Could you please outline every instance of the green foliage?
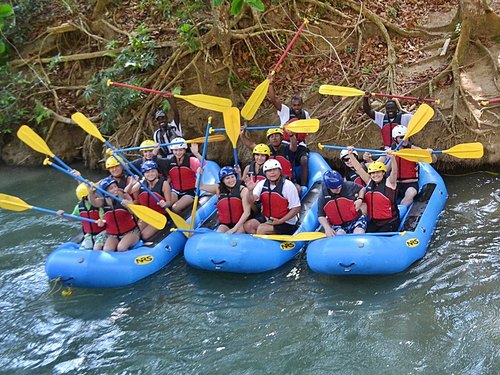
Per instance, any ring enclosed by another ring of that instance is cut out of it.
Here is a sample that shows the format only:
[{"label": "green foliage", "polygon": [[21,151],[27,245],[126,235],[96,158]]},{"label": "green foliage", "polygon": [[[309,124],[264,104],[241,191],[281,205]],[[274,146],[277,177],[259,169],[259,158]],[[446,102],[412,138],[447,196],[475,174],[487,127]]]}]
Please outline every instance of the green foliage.
[{"label": "green foliage", "polygon": [[36,104],[34,110],[34,118],[33,118],[36,122],[38,124],[42,123],[44,120],[51,117],[51,113],[46,108],[39,100],[35,100]]},{"label": "green foliage", "polygon": [[197,29],[193,26],[186,22],[179,26],[178,31],[179,37],[182,44],[187,45],[191,51],[195,51],[200,48],[200,44],[198,40],[199,34]]},{"label": "green foliage", "polygon": [[[7,28],[7,24],[9,20],[14,14],[13,8],[10,5],[6,4],[0,4],[0,30],[1,31],[3,36],[3,30]],[[0,38],[0,57],[6,54],[7,50],[7,45],[3,39],[2,35]]]},{"label": "green foliage", "polygon": [[363,67],[359,70],[364,74],[368,74],[367,75],[372,73],[373,72],[373,68],[372,65],[368,65],[370,66]]},{"label": "green foliage", "polygon": [[0,136],[11,133],[13,128],[19,124],[24,118],[26,114],[26,111],[23,107],[23,99],[29,94],[30,88],[30,83],[21,72],[15,72],[7,66],[0,66]]},{"label": "green foliage", "polygon": [[[232,15],[236,15],[240,13],[245,3],[249,5],[253,8],[261,12],[265,9],[264,3],[260,0],[231,0],[231,7],[230,14]],[[221,0],[213,0],[215,6],[221,6],[223,1]]]},{"label": "green foliage", "polygon": [[232,86],[240,90],[242,90],[250,88],[250,86],[249,82],[245,80],[241,80],[235,73],[232,73],[230,77],[230,82]]}]

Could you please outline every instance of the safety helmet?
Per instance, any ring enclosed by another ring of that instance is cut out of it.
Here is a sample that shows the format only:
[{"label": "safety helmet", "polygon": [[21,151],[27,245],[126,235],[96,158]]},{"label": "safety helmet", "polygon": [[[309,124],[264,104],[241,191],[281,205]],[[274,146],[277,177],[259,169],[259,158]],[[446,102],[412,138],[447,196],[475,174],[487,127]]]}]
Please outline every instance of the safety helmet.
[{"label": "safety helmet", "polygon": [[259,144],[257,144],[253,149],[253,154],[263,154],[269,156],[270,156],[270,149],[268,145],[261,143]]},{"label": "safety helmet", "polygon": [[[183,149],[187,149],[188,147],[186,142],[184,138],[179,137],[172,139],[171,143],[176,143],[178,144],[173,144],[170,146],[169,146],[171,150]],[[183,143],[180,143],[181,142]]]},{"label": "safety helmet", "polygon": [[283,129],[279,128],[270,128],[272,129],[268,129],[266,134],[266,138],[269,138],[271,135],[276,134],[281,134],[279,135],[284,136],[284,134]]},{"label": "safety helmet", "polygon": [[106,159],[105,165],[106,169],[110,169],[110,168],[121,165],[119,161],[120,161],[123,163],[124,163],[123,159],[119,156],[115,155],[112,155]]},{"label": "safety helmet", "polygon": [[[152,140],[145,140],[140,144],[141,150],[144,151],[150,151],[154,150],[155,142]],[[143,147],[148,147],[146,148],[142,148]]]},{"label": "safety helmet", "polygon": [[370,173],[381,171],[385,172],[387,171],[387,167],[386,166],[383,162],[378,161],[374,161],[376,162],[373,162],[368,165],[368,169],[367,172]]},{"label": "safety helmet", "polygon": [[234,168],[230,166],[223,166],[219,171],[219,175],[218,173],[219,179],[219,180],[221,183],[223,179],[228,176],[232,175],[236,175],[236,172]]},{"label": "safety helmet", "polygon": [[404,137],[405,136],[407,132],[407,128],[405,126],[401,125],[396,125],[392,130],[392,138],[400,137]]},{"label": "safety helmet", "polygon": [[143,163],[142,162],[141,168],[141,172],[144,173],[150,170],[154,169],[158,170],[158,166],[156,162],[152,161],[147,161]]},{"label": "safety helmet", "polygon": [[279,161],[275,159],[268,159],[263,165],[263,172],[267,172],[266,171],[278,168],[282,171],[282,167]]},{"label": "safety helmet", "polygon": [[164,111],[160,109],[155,112],[155,120],[156,120],[161,117],[166,117],[166,115]]},{"label": "safety helmet", "polygon": [[[341,149],[340,155],[340,159],[342,159],[349,154],[348,150],[347,149],[343,149],[342,151]],[[357,158],[358,156],[358,152],[355,150],[353,150],[352,152]]]},{"label": "safety helmet", "polygon": [[334,170],[327,170],[323,175],[323,181],[325,186],[329,189],[337,189],[341,187],[343,183],[343,178],[340,173]]},{"label": "safety helmet", "polygon": [[115,179],[113,177],[109,176],[101,180],[99,184],[101,189],[103,190],[107,190],[112,184],[116,184],[117,183]]},{"label": "safety helmet", "polygon": [[76,191],[76,195],[78,200],[82,200],[84,197],[88,196],[88,192],[86,184],[82,183],[81,183],[77,186]]}]

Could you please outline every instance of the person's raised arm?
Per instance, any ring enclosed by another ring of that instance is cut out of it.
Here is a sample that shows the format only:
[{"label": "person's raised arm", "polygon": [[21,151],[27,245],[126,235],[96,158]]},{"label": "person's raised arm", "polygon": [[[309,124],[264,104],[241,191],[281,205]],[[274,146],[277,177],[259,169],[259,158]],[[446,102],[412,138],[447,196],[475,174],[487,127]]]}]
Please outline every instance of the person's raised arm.
[{"label": "person's raised arm", "polygon": [[247,134],[246,128],[247,128],[246,124],[243,124],[240,129],[240,137],[239,137],[245,146],[252,151],[256,144],[252,141],[249,138]]},{"label": "person's raised arm", "polygon": [[391,169],[388,179],[387,177],[386,185],[391,188],[396,189],[397,182],[398,168],[398,167],[395,155],[391,154],[394,152],[392,150],[388,150],[387,153],[388,157],[390,157],[390,163]]},{"label": "person's raised arm", "polygon": [[356,172],[361,178],[365,183],[367,185],[368,185],[371,179],[370,180],[370,175],[366,172],[359,162],[359,161],[353,152],[353,148],[354,147],[350,146],[346,149],[348,149],[348,157],[350,158],[352,166],[354,167]]},{"label": "person's raised arm", "polygon": [[277,111],[281,111],[282,103],[277,96],[275,92],[273,82],[274,76],[270,74],[268,78],[270,82],[268,92],[268,97],[271,102],[276,109]]},{"label": "person's raised arm", "polygon": [[363,109],[364,113],[368,115],[372,120],[375,120],[375,113],[371,106],[369,102],[369,98],[371,97],[371,93],[367,91],[363,97]]}]

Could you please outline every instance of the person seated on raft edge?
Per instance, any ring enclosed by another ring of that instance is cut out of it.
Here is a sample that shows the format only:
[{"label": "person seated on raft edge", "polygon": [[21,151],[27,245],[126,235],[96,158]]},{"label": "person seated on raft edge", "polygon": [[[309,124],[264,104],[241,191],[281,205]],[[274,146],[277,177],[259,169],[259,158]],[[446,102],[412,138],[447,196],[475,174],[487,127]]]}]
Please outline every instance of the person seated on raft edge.
[{"label": "person seated on raft edge", "polygon": [[[80,245],[79,249],[84,250],[102,250],[106,239],[105,227],[101,227],[94,223],[82,221],[83,240]],[[81,182],[76,189],[76,195],[79,202],[75,205],[72,215],[98,220],[103,216],[104,212],[102,208],[95,207],[89,202],[88,195],[87,185]],[[64,210],[58,210],[57,214],[62,217]],[[71,172],[75,175],[76,170]],[[68,220],[73,221],[70,217]]]},{"label": "person seated on raft edge", "polygon": [[196,182],[196,176],[202,157],[198,150],[198,144],[195,143],[191,144],[191,151],[194,156],[187,154],[188,147],[184,138],[173,138],[172,143],[180,142],[169,147],[173,153],[166,158],[167,172],[167,181],[171,187],[171,195],[172,211],[179,213],[188,206],[193,203],[195,194]]},{"label": "person seated on raft edge", "polygon": [[[268,75],[269,83],[268,97],[271,102],[277,111],[280,121],[280,127],[294,121],[304,119],[310,119],[310,115],[307,111],[303,109],[303,98],[298,95],[293,95],[291,99],[291,107],[289,107],[281,102],[281,101],[277,96],[273,85],[274,77],[273,73]],[[307,133],[296,133],[297,145],[297,149],[293,165],[301,167],[301,175],[297,182],[303,185],[307,185],[309,178],[308,166],[309,154],[309,150],[306,143]],[[283,142],[290,145],[290,136],[285,132]]]},{"label": "person seated on raft edge", "polygon": [[89,199],[92,205],[96,207],[102,207],[104,212],[103,217],[96,223],[100,226],[105,226],[107,237],[103,249],[105,251],[126,251],[133,247],[140,239],[140,232],[137,226],[135,217],[129,212],[126,206],[132,203],[131,197],[120,190],[115,180],[109,176],[100,181],[100,187],[109,193],[122,199],[121,204],[107,196],[103,197],[99,197],[95,191],[91,191],[91,187],[88,185],[89,195]]},{"label": "person seated on raft edge", "polygon": [[326,237],[332,237],[339,234],[356,233],[365,233],[367,227],[368,219],[366,216],[366,205],[363,201],[365,193],[365,188],[354,182],[344,180],[340,173],[334,170],[328,170],[323,175],[322,193],[319,198],[318,205],[318,220],[325,231]]},{"label": "person seated on raft edge", "polygon": [[[293,182],[297,189],[299,196],[301,195],[303,189],[296,181],[294,177],[294,165],[295,155],[297,148],[297,140],[294,133],[281,128],[272,128],[267,130],[266,135],[269,142],[268,146],[270,150],[270,159],[275,159],[279,161],[282,168],[282,174],[291,181]],[[256,145],[253,141],[250,140],[246,133],[246,125],[241,125],[240,138],[246,147],[253,152]],[[288,132],[290,135],[290,144],[283,144],[284,132]]]},{"label": "person seated on raft edge", "polygon": [[365,171],[353,153],[353,147],[349,146],[348,149],[352,164],[356,171],[366,184],[365,190],[364,201],[367,205],[367,215],[370,220],[365,232],[396,232],[400,224],[400,218],[396,200],[397,193],[396,189],[397,183],[397,173],[398,167],[392,150],[386,150],[389,157],[392,169],[388,177],[386,176],[387,168],[385,164],[378,160],[369,164],[367,172]]},{"label": "person seated on raft edge", "polygon": [[[147,186],[159,200],[158,202],[144,189],[138,181],[134,179],[125,189],[125,193],[126,193],[133,197],[134,201],[141,205],[146,206],[162,214],[167,215],[165,207],[171,207],[171,191],[170,186],[165,178],[159,175],[159,168],[157,163],[153,161],[146,161],[141,166],[141,171],[144,176],[143,184]],[[141,220],[139,220],[138,224],[143,240],[148,240],[159,231],[157,229]]]},{"label": "person seated on raft edge", "polygon": [[261,201],[261,214],[255,218],[251,219],[245,223],[245,232],[252,234],[283,234],[290,235],[294,233],[297,229],[298,216],[301,208],[301,205],[298,193],[293,183],[282,175],[282,168],[280,162],[275,159],[270,159],[265,162],[263,168],[267,179],[257,182],[249,181],[248,188],[250,192],[249,197],[250,203],[257,201]]},{"label": "person seated on raft edge", "polygon": [[[408,207],[413,203],[415,197],[418,193],[418,170],[419,164],[415,162],[407,160],[398,156],[395,156],[398,168],[397,179],[397,199],[402,201],[399,203]],[[403,139],[407,132],[407,128],[403,126],[396,126],[392,131],[392,136],[393,142],[391,146],[392,151],[396,149],[400,142],[403,142],[400,149],[422,149],[414,145],[411,139],[407,139],[403,141]],[[428,148],[427,150],[432,156],[432,162],[435,162],[437,159],[435,155],[432,155],[432,149]],[[384,161],[386,157],[382,157],[378,160]],[[390,165],[388,169],[390,171]]]},{"label": "person seated on raft edge", "polygon": [[[236,233],[245,233],[244,224],[250,216],[251,212],[251,205],[249,201],[249,189],[243,185],[238,178],[238,174],[236,169],[230,166],[225,166],[219,170],[219,184],[201,184],[201,189],[218,196],[217,209],[219,220],[219,225],[216,231],[229,234]],[[200,167],[200,178],[203,171]]]}]

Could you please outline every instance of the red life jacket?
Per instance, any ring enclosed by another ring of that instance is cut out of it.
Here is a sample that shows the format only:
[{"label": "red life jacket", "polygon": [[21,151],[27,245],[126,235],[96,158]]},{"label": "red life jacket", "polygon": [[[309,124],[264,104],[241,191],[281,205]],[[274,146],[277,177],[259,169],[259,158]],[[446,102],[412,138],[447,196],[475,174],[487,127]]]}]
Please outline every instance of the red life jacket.
[{"label": "red life jacket", "polygon": [[347,181],[351,181],[361,186],[365,187],[366,185],[360,176],[355,171],[350,168],[346,168],[346,170],[345,177]]},{"label": "red life jacket", "polygon": [[401,121],[402,113],[398,112],[396,115],[395,119],[391,121],[386,113],[383,120],[383,125],[381,129],[383,144],[386,147],[390,147],[392,143],[393,138],[392,137],[392,131],[395,126],[400,125],[401,125]]},{"label": "red life jacket", "polygon": [[282,174],[288,178],[293,181],[293,166],[290,155],[289,145],[282,143],[278,150],[276,150],[270,145],[271,154],[270,158],[275,159],[279,161],[282,167]]},{"label": "red life jacket", "polygon": [[260,168],[258,173],[255,173],[256,166],[256,162],[254,161],[250,163],[248,174],[254,177],[256,182],[263,180],[267,179],[266,178],[264,174],[262,166]]},{"label": "red life jacket", "polygon": [[[286,123],[287,124],[300,119],[306,119],[306,115],[304,110],[302,110],[300,114],[296,115],[290,107],[289,116],[289,118]],[[305,141],[308,135],[307,133],[295,133],[296,137],[298,143],[302,142],[306,142]],[[286,142],[290,142],[290,137],[288,133],[284,131],[284,139]]]},{"label": "red life jacket", "polygon": [[262,211],[263,215],[267,218],[273,217],[279,219],[283,218],[289,211],[288,207],[289,203],[287,199],[283,196],[282,191],[285,180],[282,176],[273,190],[271,190],[270,185],[270,181],[266,180],[261,191],[260,200],[262,204]]},{"label": "red life jacket", "polygon": [[396,156],[396,160],[398,167],[398,174],[397,178],[399,182],[400,181],[410,179],[414,179],[418,178],[418,174],[417,170],[419,165],[415,162],[410,161],[402,158],[398,156]]},{"label": "red life jacket", "polygon": [[[99,209],[92,205],[88,210],[84,200],[83,199],[78,203],[79,215],[81,217],[96,220],[100,219],[99,213]],[[105,229],[104,226],[100,228],[97,224],[85,221],[82,221],[82,226],[84,234],[90,234],[95,235],[101,232]]]},{"label": "red life jacket", "polygon": [[132,230],[136,227],[136,223],[134,218],[127,209],[119,203],[115,202],[113,207],[106,204],[103,208],[104,212],[103,218],[106,222],[106,233],[113,235],[122,235]]},{"label": "red life jacket", "polygon": [[[162,214],[166,214],[165,209],[161,207],[155,199],[141,186],[139,191],[138,200],[140,205],[146,206]],[[165,179],[162,177],[158,179],[158,180],[154,186],[150,189],[153,193],[160,201],[165,200],[162,189]]]},{"label": "red life jacket", "polygon": [[173,188],[178,191],[181,192],[187,191],[195,189],[196,185],[196,174],[190,167],[190,158],[192,157],[186,154],[185,155],[181,164],[177,164],[177,158],[173,155],[168,156],[167,160],[168,164],[168,174],[171,179]]},{"label": "red life jacket", "polygon": [[355,209],[354,204],[354,200],[344,197],[340,195],[332,196],[327,190],[323,189],[324,198],[326,203],[323,209],[331,225],[343,225],[347,223],[360,217],[360,213]]},{"label": "red life jacket", "polygon": [[391,222],[399,217],[399,212],[395,203],[396,195],[396,190],[390,188],[385,185],[386,181],[385,177],[376,187],[373,181],[372,181],[367,185],[364,199],[367,204],[367,216],[373,220],[383,220],[389,222]]},{"label": "red life jacket", "polygon": [[238,222],[241,217],[243,213],[243,206],[241,196],[241,182],[237,182],[237,183],[230,192],[222,183],[221,186],[221,192],[219,196],[218,203],[216,204],[219,217],[219,224],[234,225]]}]

